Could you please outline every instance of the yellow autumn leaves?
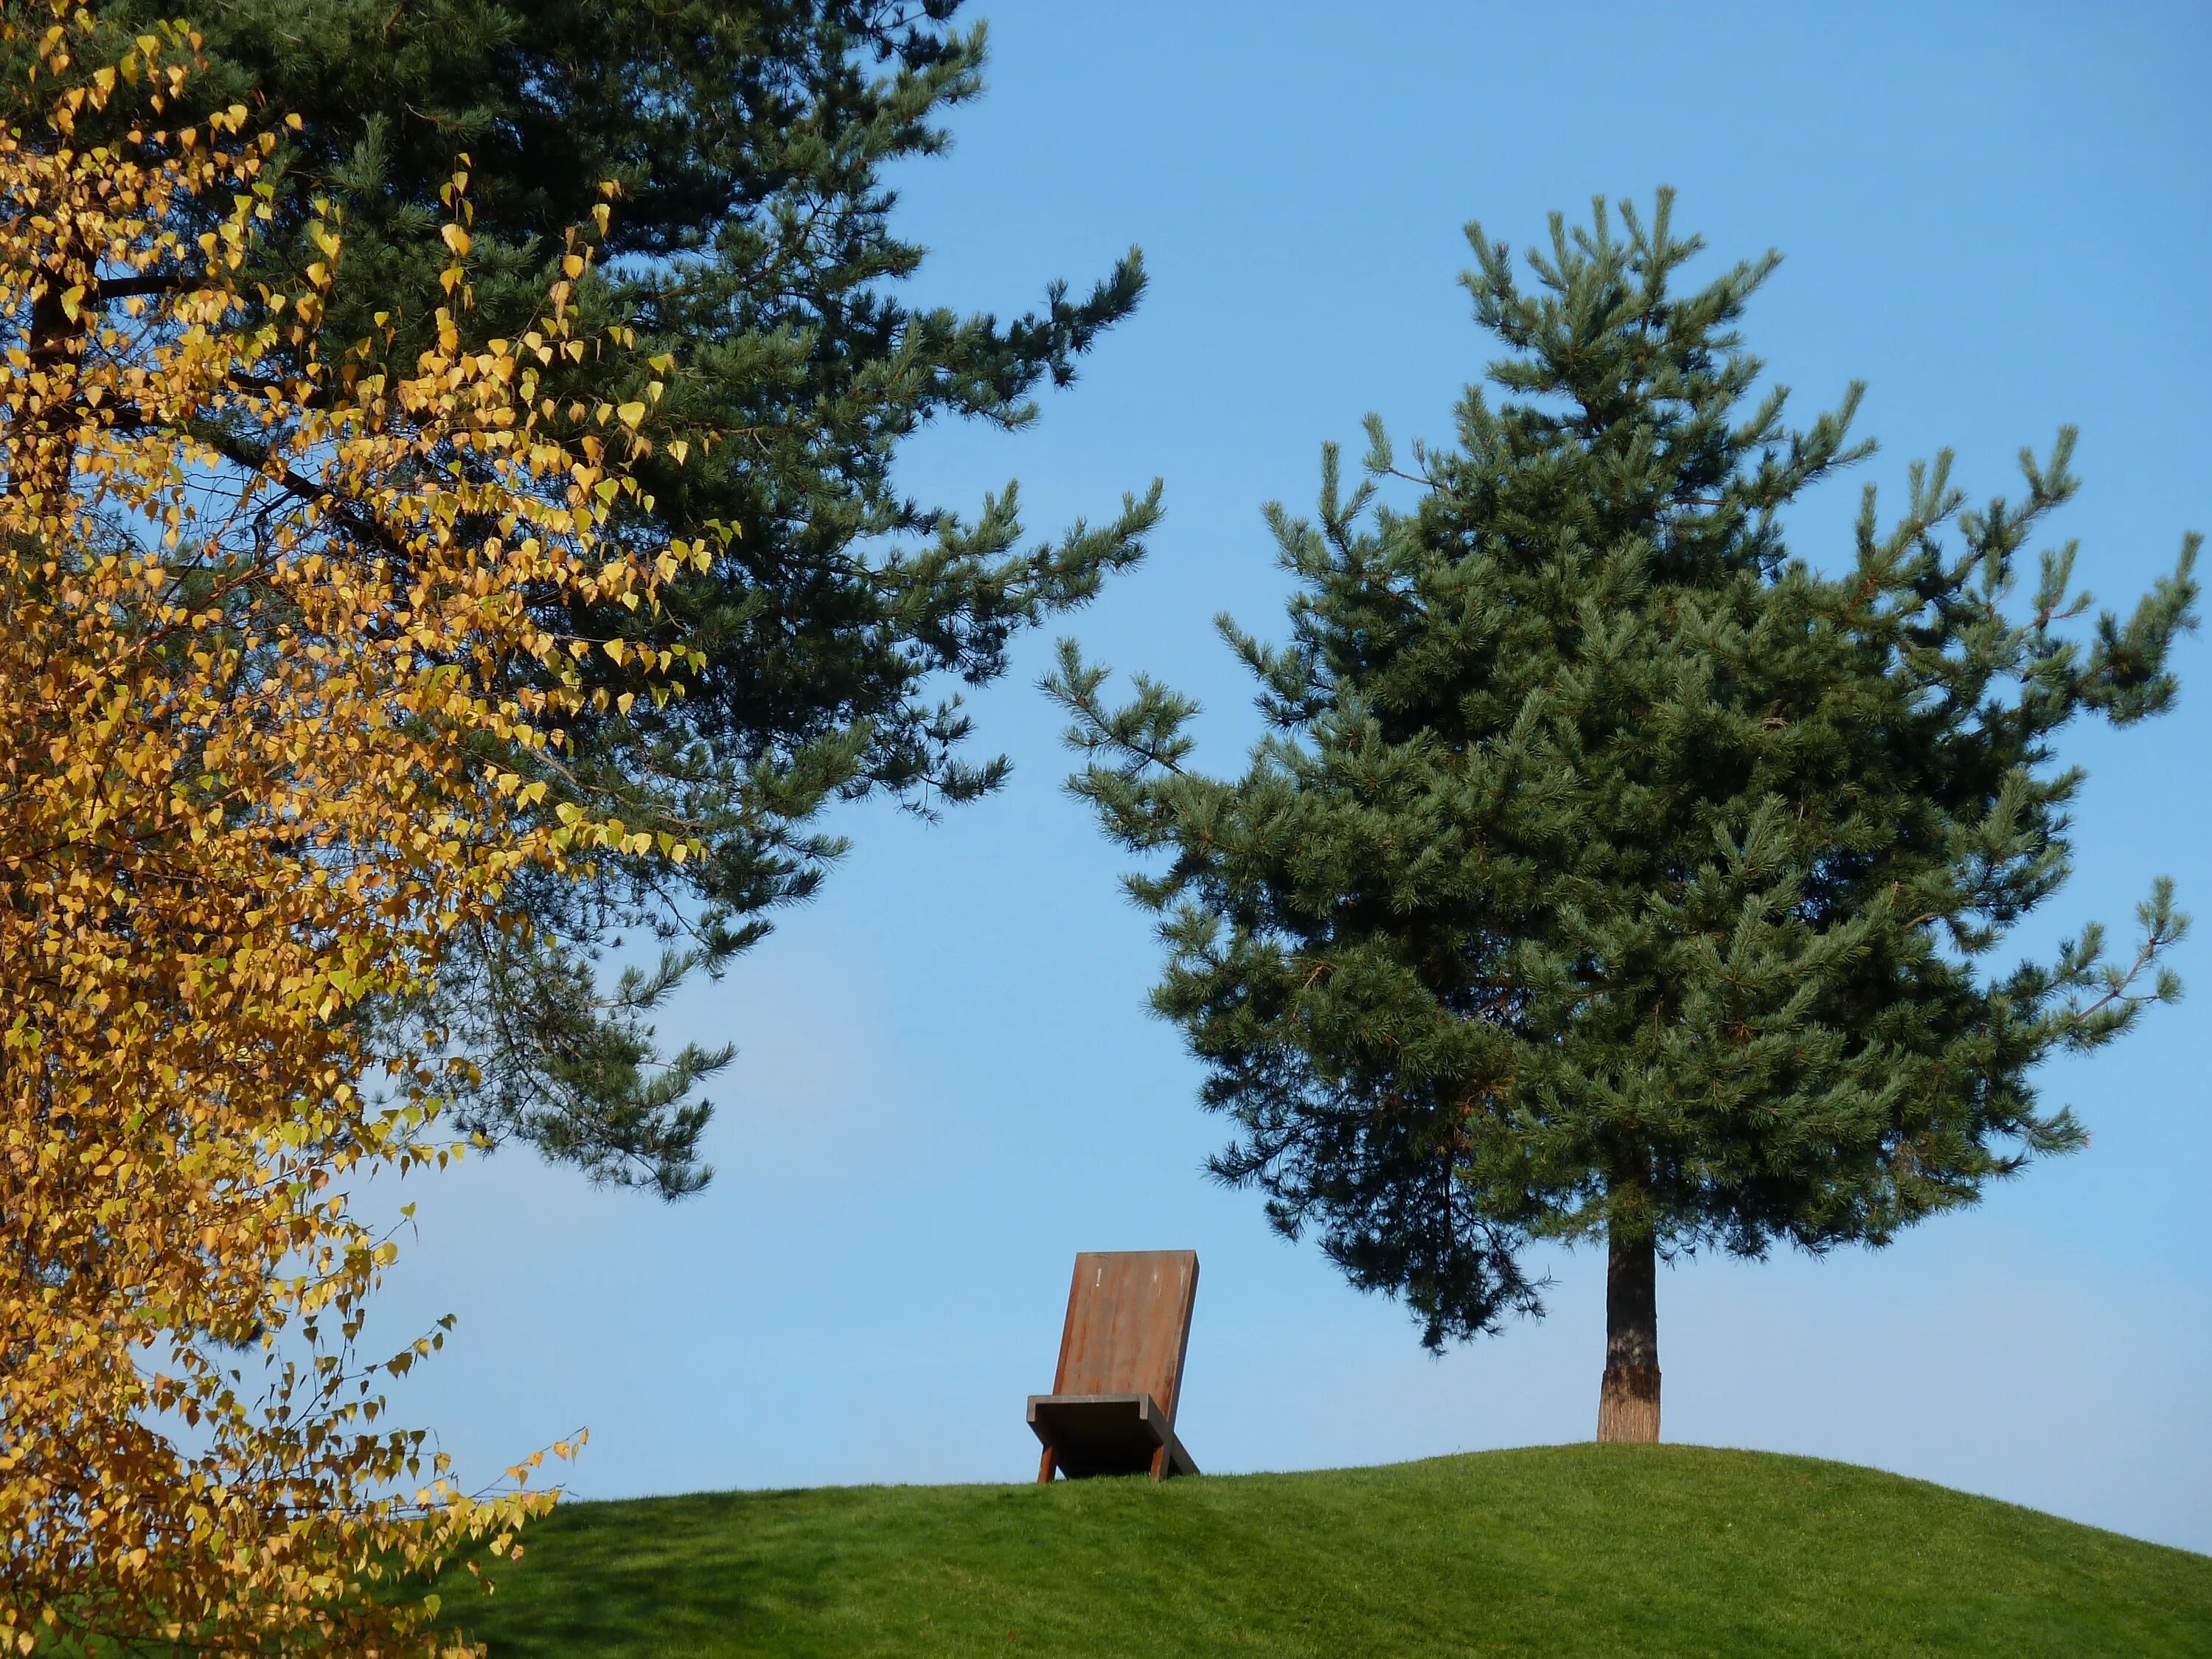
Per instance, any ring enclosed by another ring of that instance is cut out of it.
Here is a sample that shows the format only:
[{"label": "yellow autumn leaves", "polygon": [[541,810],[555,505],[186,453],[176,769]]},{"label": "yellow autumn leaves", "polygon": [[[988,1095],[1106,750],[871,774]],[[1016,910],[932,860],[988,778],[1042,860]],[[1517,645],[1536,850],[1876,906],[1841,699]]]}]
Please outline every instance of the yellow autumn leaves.
[{"label": "yellow autumn leaves", "polygon": [[[240,107],[173,130],[161,123],[191,71],[195,40],[180,28],[140,37],[119,62],[81,66],[82,15],[36,6],[37,82],[52,112],[44,131],[0,133],[0,1650],[27,1653],[173,1643],[210,1652],[435,1653],[430,1606],[390,1586],[488,1537],[498,1553],[549,1498],[523,1487],[535,1455],[493,1497],[464,1492],[419,1433],[386,1425],[380,1386],[437,1346],[438,1332],[383,1357],[359,1352],[368,1302],[396,1249],[355,1216],[349,1194],[365,1174],[446,1158],[431,1127],[441,1076],[422,1054],[383,1046],[374,1007],[423,989],[459,928],[514,926],[503,899],[519,872],[569,873],[596,848],[682,860],[696,848],[623,825],[568,775],[564,723],[592,702],[578,658],[600,650],[676,696],[690,654],[562,631],[600,605],[640,609],[702,550],[679,544],[637,551],[607,533],[659,388],[609,408],[555,407],[540,371],[582,356],[568,301],[591,256],[574,240],[536,325],[518,338],[465,346],[467,179],[456,176],[438,343],[402,374],[367,351],[326,362],[314,336],[344,239],[326,213],[297,292],[249,285],[248,254],[282,204],[264,171],[275,140]],[[129,101],[128,140],[77,146],[78,125]]]}]

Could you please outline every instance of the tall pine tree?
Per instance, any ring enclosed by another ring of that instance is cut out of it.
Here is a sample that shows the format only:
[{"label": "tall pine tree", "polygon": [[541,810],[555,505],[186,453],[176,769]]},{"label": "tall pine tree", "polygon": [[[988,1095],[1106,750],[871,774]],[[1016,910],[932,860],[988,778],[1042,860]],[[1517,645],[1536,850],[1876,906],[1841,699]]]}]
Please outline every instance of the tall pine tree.
[{"label": "tall pine tree", "polygon": [[[1403,471],[1372,418],[1367,480],[1346,495],[1328,449],[1317,521],[1267,514],[1295,588],[1286,645],[1221,628],[1256,679],[1269,732],[1238,778],[1194,770],[1188,699],[1140,677],[1133,702],[1115,708],[1071,645],[1052,684],[1091,762],[1073,784],[1125,848],[1166,858],[1129,884],[1162,918],[1170,962],[1153,1000],[1206,1066],[1203,1100],[1236,1126],[1214,1172],[1261,1188],[1284,1233],[1311,1228],[1353,1284],[1404,1297],[1432,1348],[1541,1309],[1523,1257],[1531,1241],[1606,1242],[1609,1271],[1600,1439],[1658,1437],[1656,1261],[1683,1251],[1877,1244],[2029,1161],[2084,1144],[2076,1119],[2039,1101],[2032,1074],[2049,1054],[2100,1048],[2179,988],[2159,959],[2184,930],[2163,879],[2141,909],[2142,942],[2112,962],[2093,926],[2046,961],[1997,969],[1990,954],[2069,874],[2068,811],[2083,774],[2054,761],[2055,736],[2080,714],[2131,723],[2172,703],[2169,647],[2193,622],[2195,538],[2126,621],[2105,614],[2075,640],[2074,545],[2042,553],[2031,593],[2015,592],[2030,540],[2075,490],[2069,431],[2045,460],[2024,453],[2025,495],[1970,507],[1944,457],[1912,471],[1904,515],[1885,526],[1867,489],[1853,545],[1812,562],[1790,555],[1778,515],[1811,484],[1871,452],[1846,435],[1857,397],[1796,432],[1733,328],[1774,256],[1678,292],[1698,241],[1674,234],[1665,194],[1648,222],[1628,208],[1571,231],[1557,218],[1525,287],[1505,247],[1472,226],[1474,313],[1506,349],[1458,406],[1456,447],[1414,450]],[[1410,511],[1377,504],[1376,484],[1399,477],[1419,487]]]},{"label": "tall pine tree", "polygon": [[[321,329],[325,359],[409,368],[437,333],[453,174],[466,170],[473,306],[453,319],[475,340],[519,337],[562,270],[568,230],[607,209],[601,259],[575,291],[579,337],[627,323],[635,350],[546,367],[542,394],[586,420],[665,380],[658,449],[634,464],[646,495],[617,503],[638,545],[705,538],[719,550],[712,571],[672,582],[664,613],[562,617],[562,631],[706,653],[683,699],[658,704],[634,654],[580,665],[609,706],[572,726],[567,768],[539,768],[549,814],[584,794],[614,793],[634,829],[707,843],[672,887],[661,862],[610,856],[582,890],[544,882],[530,896],[532,936],[479,935],[448,963],[436,1006],[384,1010],[384,1017],[441,1029],[482,1073],[463,1104],[466,1121],[494,1137],[520,1137],[601,1178],[684,1194],[702,1183],[701,1085],[728,1051],[656,1049],[650,1012],[693,969],[716,969],[762,936],[775,908],[811,895],[842,844],[817,827],[830,803],[883,793],[926,814],[994,789],[1006,763],[969,754],[969,725],[948,684],[992,681],[1016,633],[1090,598],[1105,575],[1139,558],[1158,492],[1048,542],[1025,542],[1012,485],[966,514],[905,493],[893,474],[902,441],[934,420],[971,419],[1016,429],[1140,295],[1144,273],[1133,252],[1080,298],[1052,283],[1037,310],[1007,320],[903,302],[923,250],[895,233],[887,169],[943,150],[946,112],[980,93],[984,35],[953,27],[954,0],[90,0],[80,60],[109,62],[155,20],[186,16],[204,54],[170,114],[178,127],[236,103],[265,120],[300,117],[266,175],[275,185],[256,258],[276,289],[325,255],[309,234],[318,197],[341,219],[344,243]],[[659,969],[606,983],[593,957],[615,933],[650,927],[671,946]],[[157,269],[94,288],[81,301],[94,316],[178,277]],[[266,447],[246,419],[210,437],[241,468],[259,469]],[[33,52],[39,31],[0,30],[0,58]],[[40,106],[0,112],[38,143]]]}]

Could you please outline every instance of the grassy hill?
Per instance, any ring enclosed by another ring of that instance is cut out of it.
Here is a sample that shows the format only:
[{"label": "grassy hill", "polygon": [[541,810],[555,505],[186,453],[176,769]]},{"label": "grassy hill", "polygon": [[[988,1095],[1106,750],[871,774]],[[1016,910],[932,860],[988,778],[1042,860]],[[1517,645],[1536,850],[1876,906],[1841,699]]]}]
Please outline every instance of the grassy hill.
[{"label": "grassy hill", "polygon": [[459,1577],[447,1591],[449,1621],[489,1640],[494,1659],[550,1656],[1048,1655],[1081,1659],[1196,1656],[2212,1656],[2212,1558],[2163,1548],[1917,1481],[1811,1459],[1693,1449],[1581,1446],[1476,1455],[1382,1468],[1295,1474],[1006,1486],[848,1488],[710,1495],[568,1506],[530,1534],[523,1562],[498,1565],[498,1593],[485,1600]]}]

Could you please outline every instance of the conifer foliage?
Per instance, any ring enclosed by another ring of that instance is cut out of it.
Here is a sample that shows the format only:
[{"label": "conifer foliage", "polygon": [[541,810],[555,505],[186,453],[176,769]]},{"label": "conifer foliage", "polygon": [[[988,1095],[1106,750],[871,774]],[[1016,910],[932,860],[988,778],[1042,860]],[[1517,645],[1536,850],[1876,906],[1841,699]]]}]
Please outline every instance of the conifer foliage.
[{"label": "conifer foliage", "polygon": [[[702,1086],[728,1051],[659,1049],[652,1011],[694,969],[714,969],[761,938],[777,908],[809,896],[842,848],[816,821],[833,802],[883,793],[926,814],[996,788],[1006,764],[974,752],[955,687],[994,679],[1017,633],[1090,597],[1105,576],[1139,558],[1157,500],[1142,495],[1052,538],[1027,538],[1012,486],[970,507],[915,499],[892,476],[903,441],[932,422],[963,418],[1017,429],[1140,297],[1145,276],[1133,252],[1085,291],[1046,284],[1034,309],[1007,318],[905,301],[924,250],[896,233],[886,171],[945,149],[946,112],[981,92],[984,33],[953,25],[958,0],[232,0],[192,9],[204,65],[181,93],[184,118],[241,105],[267,121],[296,116],[268,167],[285,185],[246,270],[283,293],[319,261],[306,203],[326,201],[347,236],[314,343],[332,358],[362,347],[404,373],[448,318],[472,347],[519,335],[562,269],[568,228],[603,213],[603,260],[574,280],[580,330],[630,329],[636,352],[553,364],[539,392],[563,407],[623,406],[659,380],[654,438],[630,459],[643,491],[618,501],[610,533],[641,550],[680,538],[714,550],[708,568],[679,573],[658,611],[541,618],[663,650],[681,640],[708,657],[685,699],[656,703],[631,664],[596,658],[583,671],[620,703],[579,715],[565,775],[548,774],[544,817],[611,793],[629,822],[706,849],[682,869],[617,854],[588,882],[531,883],[532,933],[459,939],[434,1005],[386,1012],[445,1033],[477,1068],[460,1110],[477,1131],[524,1140],[599,1179],[681,1195],[704,1183]],[[447,305],[444,189],[465,155],[475,218],[465,264],[475,307],[456,318]],[[170,0],[102,0],[89,9],[108,56],[179,9]],[[659,969],[607,982],[592,959],[605,939],[657,929],[669,950]],[[261,463],[258,435],[234,427],[222,439],[238,465]],[[87,138],[117,136],[88,111]],[[17,112],[35,137],[41,110]]]},{"label": "conifer foliage", "polygon": [[[1806,489],[1872,451],[1847,434],[1858,394],[1798,431],[1735,330],[1774,255],[1685,289],[1680,275],[1701,244],[1674,232],[1665,194],[1648,219],[1626,206],[1571,230],[1558,217],[1524,283],[1506,246],[1470,226],[1475,317],[1506,349],[1458,406],[1455,447],[1413,449],[1406,469],[1372,417],[1366,479],[1346,495],[1330,447],[1316,520],[1267,511],[1294,592],[1287,643],[1267,645],[1222,620],[1271,728],[1240,777],[1194,769],[1190,701],[1146,678],[1118,708],[1071,644],[1052,682],[1089,763],[1073,782],[1121,846],[1158,860],[1129,885],[1161,917],[1169,965],[1153,998],[1208,1069],[1202,1099],[1236,1126],[1214,1172],[1261,1188],[1279,1230],[1312,1230],[1355,1285],[1403,1297],[1432,1348],[1541,1309],[1523,1254],[1531,1240],[1607,1241],[1610,1270],[1601,1438],[1657,1437],[1656,1260],[1680,1251],[1876,1244],[2039,1157],[2081,1146],[2078,1121],[2038,1097],[2039,1061],[2108,1043],[2179,987],[2160,960],[2185,927],[2162,879],[2140,909],[2141,939],[2113,959],[2092,926],[2045,962],[1993,963],[2008,933],[2068,877],[2067,813],[2083,775],[2054,759],[2056,736],[2077,716],[2132,723],[2173,702],[2170,647],[2194,622],[2196,538],[2133,611],[2070,628],[2092,601],[2073,589],[2074,544],[2028,552],[2075,489],[2067,431],[2045,459],[2023,453],[2021,495],[1970,507],[1946,456],[1911,470],[1903,514],[1886,523],[1867,487],[1852,546],[1793,557],[1779,516]],[[1419,490],[1407,511],[1381,503],[1377,487],[1402,477]]]}]

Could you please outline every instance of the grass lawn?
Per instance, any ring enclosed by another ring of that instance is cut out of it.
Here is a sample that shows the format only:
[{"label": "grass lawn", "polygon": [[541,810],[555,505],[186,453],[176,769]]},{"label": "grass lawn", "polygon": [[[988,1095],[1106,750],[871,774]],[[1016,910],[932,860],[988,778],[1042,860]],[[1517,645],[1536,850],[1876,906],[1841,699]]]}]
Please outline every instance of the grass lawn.
[{"label": "grass lawn", "polygon": [[2212,1656],[2212,1558],[2163,1548],[1921,1482],[1812,1459],[1687,1448],[1583,1445],[1483,1454],[1389,1467],[1292,1474],[983,1486],[835,1488],[572,1504],[528,1532],[525,1560],[495,1564],[498,1593],[484,1599],[458,1573],[446,1588],[447,1623],[488,1640],[495,1659],[623,1656],[1041,1655],[1089,1659],[1183,1656]]}]

